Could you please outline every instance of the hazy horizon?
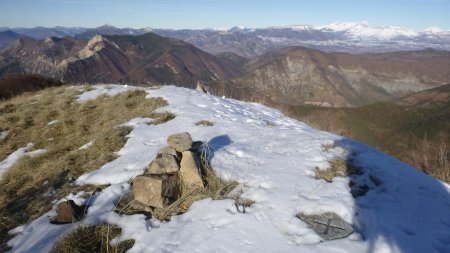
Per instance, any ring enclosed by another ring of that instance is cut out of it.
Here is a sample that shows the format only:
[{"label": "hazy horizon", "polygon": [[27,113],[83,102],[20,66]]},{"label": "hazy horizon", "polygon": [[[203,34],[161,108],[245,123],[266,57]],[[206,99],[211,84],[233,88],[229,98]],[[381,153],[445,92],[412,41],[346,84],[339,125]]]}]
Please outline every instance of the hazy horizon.
[{"label": "hazy horizon", "polygon": [[254,0],[241,1],[235,0],[224,1],[210,0],[194,0],[190,1],[174,0],[170,1],[164,0],[145,1],[141,0],[130,1],[122,0],[99,0],[95,1],[81,0],[5,0],[0,2],[0,27],[22,27],[27,28],[39,26],[48,27],[62,26],[67,27],[98,27],[105,24],[110,24],[117,27],[141,28],[145,27],[171,29],[197,29],[214,28],[219,29],[243,26],[251,28],[261,28],[273,26],[294,25],[310,25],[317,26],[329,24],[335,22],[355,22],[366,21],[375,26],[386,26],[391,25],[409,28],[415,30],[423,30],[430,27],[438,27],[443,30],[450,30],[450,19],[447,14],[450,7],[450,0],[400,0],[396,1],[384,0],[326,0],[322,1],[288,0],[271,1],[265,0],[258,1]]}]

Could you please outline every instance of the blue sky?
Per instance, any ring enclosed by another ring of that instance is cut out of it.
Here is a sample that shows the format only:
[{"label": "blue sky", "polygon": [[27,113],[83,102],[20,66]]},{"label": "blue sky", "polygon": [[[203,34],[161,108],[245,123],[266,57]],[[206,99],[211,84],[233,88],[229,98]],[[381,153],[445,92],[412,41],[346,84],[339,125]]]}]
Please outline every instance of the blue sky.
[{"label": "blue sky", "polygon": [[450,0],[302,0],[155,0],[7,0],[0,0],[0,26],[16,27],[53,26],[61,25],[66,26],[96,27],[107,23],[119,27],[130,27],[139,28],[143,27],[164,28],[229,28],[234,26],[257,27],[264,27],[276,25],[304,24],[321,25],[337,21],[353,22],[358,21],[367,21],[374,25],[394,25],[403,26],[419,30],[429,27],[436,26],[446,30],[450,30]]}]

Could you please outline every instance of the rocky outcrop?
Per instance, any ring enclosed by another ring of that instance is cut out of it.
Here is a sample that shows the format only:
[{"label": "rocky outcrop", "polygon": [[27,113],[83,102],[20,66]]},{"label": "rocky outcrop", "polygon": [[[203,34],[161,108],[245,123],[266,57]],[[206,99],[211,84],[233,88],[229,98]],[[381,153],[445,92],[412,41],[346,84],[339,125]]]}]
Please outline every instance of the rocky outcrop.
[{"label": "rocky outcrop", "polygon": [[193,142],[189,133],[177,133],[169,136],[167,140],[169,147],[165,147],[160,150],[154,160],[150,163],[146,172],[144,175],[138,176],[134,179],[132,187],[133,195],[134,200],[144,207],[161,208],[170,204],[177,200],[181,194],[181,189],[190,190],[202,189],[204,185],[198,156],[199,142]]}]

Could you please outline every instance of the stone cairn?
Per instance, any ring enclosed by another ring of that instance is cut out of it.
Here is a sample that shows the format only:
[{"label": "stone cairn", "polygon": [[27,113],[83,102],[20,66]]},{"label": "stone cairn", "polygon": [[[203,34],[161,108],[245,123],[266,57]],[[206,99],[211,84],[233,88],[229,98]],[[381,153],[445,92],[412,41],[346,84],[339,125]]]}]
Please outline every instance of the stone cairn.
[{"label": "stone cairn", "polygon": [[202,142],[193,142],[189,133],[177,133],[169,136],[167,140],[168,146],[161,149],[154,160],[149,164],[146,172],[142,175],[135,177],[132,187],[133,196],[134,200],[146,207],[160,208],[169,205],[175,201],[180,197],[182,188],[192,190],[204,188],[204,183],[201,175],[201,167],[198,153]]}]

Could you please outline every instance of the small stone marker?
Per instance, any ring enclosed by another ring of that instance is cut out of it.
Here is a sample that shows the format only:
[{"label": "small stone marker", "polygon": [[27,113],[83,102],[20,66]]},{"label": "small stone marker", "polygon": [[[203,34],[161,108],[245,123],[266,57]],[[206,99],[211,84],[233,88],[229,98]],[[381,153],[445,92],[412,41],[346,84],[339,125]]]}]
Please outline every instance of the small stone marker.
[{"label": "small stone marker", "polygon": [[134,179],[132,188],[134,200],[143,206],[148,207],[161,208],[174,202],[181,196],[181,187],[186,187],[190,189],[204,188],[202,179],[198,154],[197,153],[203,143],[201,142],[195,142],[195,147],[189,133],[174,134],[169,136],[167,141],[169,146],[161,149],[158,153],[157,157],[149,164],[145,175],[138,176]]}]

